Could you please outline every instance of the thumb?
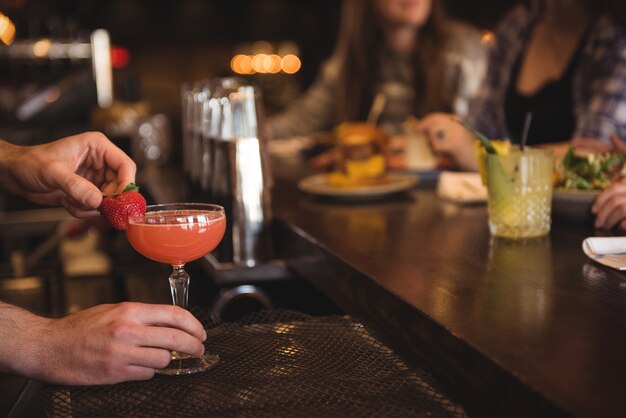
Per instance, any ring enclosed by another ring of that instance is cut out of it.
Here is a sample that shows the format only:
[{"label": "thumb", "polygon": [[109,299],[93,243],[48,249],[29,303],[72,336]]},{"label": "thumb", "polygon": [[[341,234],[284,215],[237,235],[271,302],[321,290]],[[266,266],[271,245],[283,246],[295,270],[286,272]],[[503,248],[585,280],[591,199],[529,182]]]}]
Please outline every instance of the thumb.
[{"label": "thumb", "polygon": [[55,165],[50,167],[49,176],[52,187],[59,189],[70,198],[90,209],[98,209],[102,200],[102,194],[98,188],[92,183],[81,176],[76,174],[62,165]]}]

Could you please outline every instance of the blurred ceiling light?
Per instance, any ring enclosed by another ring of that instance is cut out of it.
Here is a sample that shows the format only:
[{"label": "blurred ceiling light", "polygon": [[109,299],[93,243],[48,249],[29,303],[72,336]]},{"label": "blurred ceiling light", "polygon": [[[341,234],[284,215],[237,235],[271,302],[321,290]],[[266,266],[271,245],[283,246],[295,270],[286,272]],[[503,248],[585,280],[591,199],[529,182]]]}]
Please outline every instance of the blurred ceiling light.
[{"label": "blurred ceiling light", "polygon": [[[238,74],[246,74],[251,68],[250,62],[250,58],[246,55],[242,54],[236,54],[231,60],[230,66],[232,71]],[[244,62],[247,61],[247,64]]]},{"label": "blurred ceiling light", "polygon": [[282,58],[281,66],[283,71],[288,74],[293,74],[299,71],[301,67],[301,63],[300,59],[296,56],[292,54],[288,54]]},{"label": "blurred ceiling light", "polygon": [[269,73],[275,74],[281,71],[281,66],[282,60],[280,56],[276,54],[272,54],[267,57],[270,61],[270,68]]},{"label": "blurred ceiling light", "polygon": [[243,59],[241,61],[241,66],[242,74],[250,74],[254,73],[254,71],[252,65],[252,57],[248,56],[249,55],[244,55]]},{"label": "blurred ceiling light", "polygon": [[50,50],[51,45],[51,41],[48,39],[41,39],[33,44],[32,49],[32,51],[33,55],[39,58],[42,58],[47,56]]},{"label": "blurred ceiling light", "polygon": [[284,41],[277,45],[273,45],[266,41],[256,41],[252,45],[246,44],[239,44],[235,50],[230,62],[230,67],[233,72],[237,74],[276,74],[281,72],[289,74],[293,74],[299,71],[301,67],[301,62],[297,55],[298,51],[297,45],[291,41]]},{"label": "blurred ceiling light", "polygon": [[273,60],[271,56],[272,55],[265,55],[263,56],[262,67],[262,72],[265,73],[273,73]]},{"label": "blurred ceiling light", "polygon": [[256,54],[252,59],[252,68],[255,72],[260,73],[264,73],[264,66],[263,68],[264,61],[267,56],[266,54]]},{"label": "blurred ceiling light", "polygon": [[15,36],[15,26],[9,17],[0,12],[0,42],[6,45],[10,45],[13,41]]}]

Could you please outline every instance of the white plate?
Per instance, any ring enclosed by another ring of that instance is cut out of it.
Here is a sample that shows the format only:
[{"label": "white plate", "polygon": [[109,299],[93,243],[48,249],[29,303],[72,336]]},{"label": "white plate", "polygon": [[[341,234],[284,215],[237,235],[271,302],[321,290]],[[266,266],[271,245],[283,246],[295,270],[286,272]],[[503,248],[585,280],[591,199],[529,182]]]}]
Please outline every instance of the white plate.
[{"label": "white plate", "polygon": [[599,190],[581,190],[571,189],[555,188],[553,192],[552,210],[553,216],[561,218],[566,218],[575,220],[584,221],[593,219],[591,208],[596,198],[600,192]]},{"label": "white plate", "polygon": [[389,173],[387,183],[369,186],[347,187],[341,187],[331,186],[328,179],[329,174],[323,173],[309,176],[301,180],[298,184],[298,188],[303,191],[315,195],[350,200],[366,200],[379,198],[398,193],[410,190],[416,186],[419,180],[417,176],[409,174]]}]

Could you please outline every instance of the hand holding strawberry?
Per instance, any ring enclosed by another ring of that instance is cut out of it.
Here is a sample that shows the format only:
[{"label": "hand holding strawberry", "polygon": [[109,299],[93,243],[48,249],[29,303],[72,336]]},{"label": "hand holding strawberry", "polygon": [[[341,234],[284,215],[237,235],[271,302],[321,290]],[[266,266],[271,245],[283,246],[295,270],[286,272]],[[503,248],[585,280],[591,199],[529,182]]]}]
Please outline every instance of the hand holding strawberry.
[{"label": "hand holding strawberry", "polygon": [[134,215],[144,215],[146,212],[146,199],[138,192],[138,188],[134,183],[130,183],[121,194],[103,195],[103,199],[99,210],[102,216],[115,228],[119,230],[126,230],[128,226],[128,217]]}]

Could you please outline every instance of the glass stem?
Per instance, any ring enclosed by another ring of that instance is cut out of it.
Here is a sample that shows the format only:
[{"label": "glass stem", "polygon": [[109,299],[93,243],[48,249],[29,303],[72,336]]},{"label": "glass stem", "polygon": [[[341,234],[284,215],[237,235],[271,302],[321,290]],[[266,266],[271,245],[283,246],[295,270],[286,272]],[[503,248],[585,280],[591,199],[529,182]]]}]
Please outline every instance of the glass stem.
[{"label": "glass stem", "polygon": [[184,265],[173,266],[173,271],[169,279],[171,290],[172,298],[174,305],[181,307],[186,309],[188,300],[188,289],[190,277],[184,269]]}]

